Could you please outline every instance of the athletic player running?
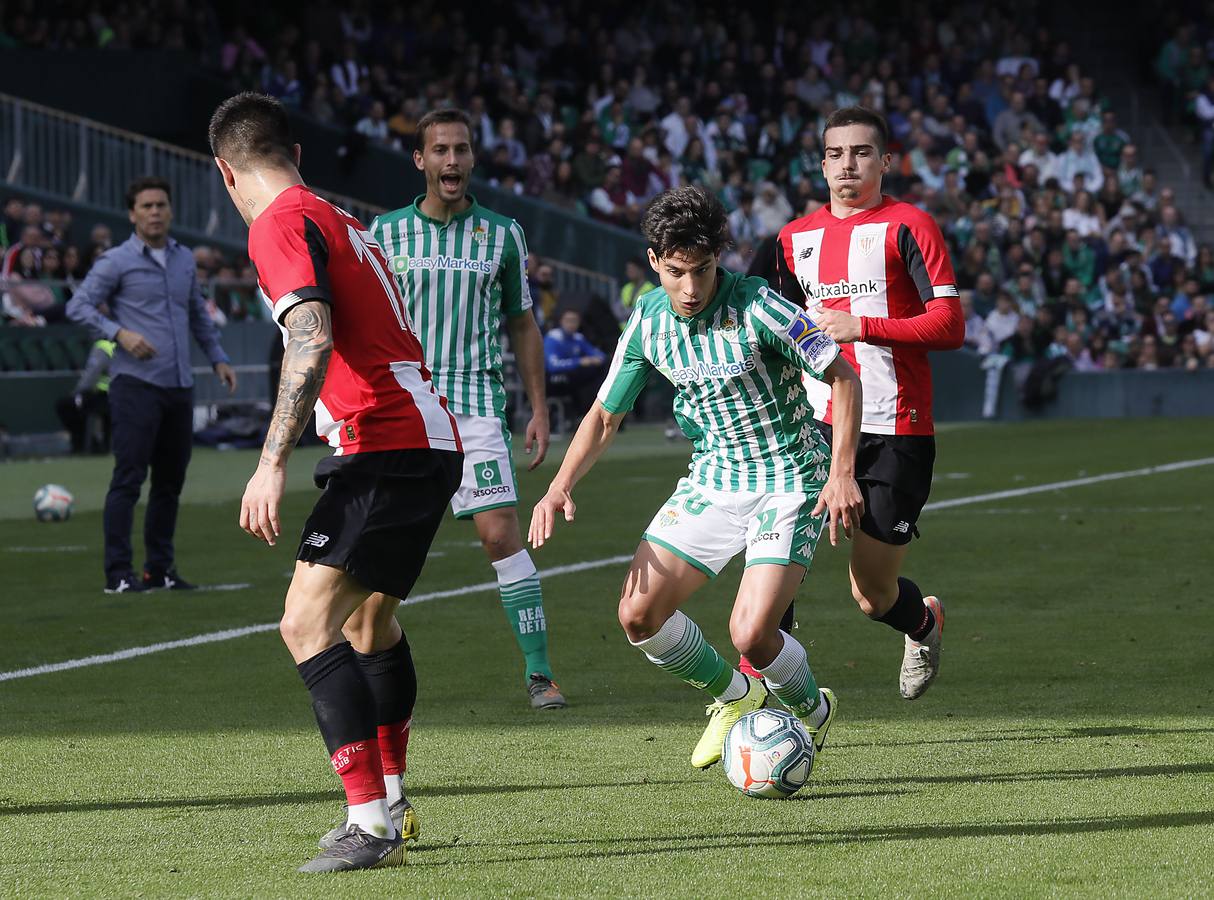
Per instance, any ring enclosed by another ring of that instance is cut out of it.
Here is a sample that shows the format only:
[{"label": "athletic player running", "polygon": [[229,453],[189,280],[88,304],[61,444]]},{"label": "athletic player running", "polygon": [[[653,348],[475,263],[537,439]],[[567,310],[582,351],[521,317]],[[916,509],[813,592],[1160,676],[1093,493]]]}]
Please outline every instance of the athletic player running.
[{"label": "athletic player running", "polygon": [[[318,432],[336,450],[316,467],[315,481],[323,490],[304,528],[279,630],[312,697],[316,719],[348,800],[348,823],[326,836],[327,848],[299,871],[325,872],[403,864],[404,850],[401,781],[406,730],[416,695],[416,679],[409,646],[393,612],[414,585],[461,473],[462,455],[455,422],[433,385],[382,252],[358,221],[305,188],[298,170],[300,147],[291,140],[286,112],[276,99],[244,92],[220,104],[210,123],[210,144],[229,195],[249,227],[249,254],[285,343],[279,391],[261,457],[241,502],[240,526],[272,546],[281,534],[279,514],[289,455],[315,408]],[[342,638],[342,625],[356,608],[373,601],[378,612],[349,643]]]},{"label": "athletic player running", "polygon": [[[534,508],[528,537],[537,548],[551,536],[558,512],[571,523],[576,509],[570,493],[608,446],[654,368],[676,386],[675,418],[695,447],[689,471],[646,529],[622,589],[618,616],[628,638],[653,663],[713,697],[709,724],[691,756],[692,766],[704,769],[720,759],[727,730],[744,714],[765,705],[769,689],[803,722],[821,750],[837,708],[830,689],[818,689],[803,646],[778,626],[811,561],[827,513],[832,545],[857,522],[863,501],[852,474],[861,406],[859,381],[833,341],[820,332],[806,313],[771,290],[763,279],[743,277],[720,268],[718,260],[728,236],[727,216],[719,200],[699,187],[668,190],[653,201],[642,222],[650,262],[662,286],[641,296],[625,329],[596,402],[582,422],[547,493]],[[755,666],[767,683],[731,668],[679,607],[743,550],[747,561],[730,620],[731,641]],[[800,379],[802,370],[829,383],[836,413],[833,454],[814,424]]]},{"label": "athletic player running", "polygon": [[[932,218],[915,206],[881,195],[882,174],[889,168],[888,127],[880,115],[858,106],[833,111],[825,125],[823,170],[829,186],[830,203],[810,215],[790,222],[778,235],[779,288],[787,296],[807,299],[809,310],[823,331],[842,345],[844,358],[858,371],[863,386],[864,412],[855,472],[864,496],[865,511],[851,547],[850,572],[853,597],[864,613],[906,635],[899,683],[901,695],[910,701],[923,695],[939,671],[944,609],[938,597],[924,596],[915,582],[899,575],[931,486],[935,449],[928,351],[961,347],[965,331],[955,279],[942,234]],[[832,401],[825,415],[824,433],[829,435],[837,413]]]},{"label": "athletic player running", "polygon": [[[418,124],[414,163],[426,176],[426,193],[409,206],[377,217],[370,228],[389,259],[438,387],[456,416],[465,454],[463,481],[451,504],[457,519],[471,518],[497,577],[501,602],[525,661],[524,676],[532,707],[539,709],[563,708],[567,703],[552,677],[540,579],[521,538],[499,334],[503,313],[517,365],[533,413],[526,429],[525,451],[536,450],[529,471],[543,462],[549,443],[542,337],[530,309],[532,305],[526,273],[527,249],[522,229],[516,221],[480,206],[466,191],[475,162],[469,117],[455,108],[430,111]],[[379,613],[371,603],[353,617],[352,626]]]}]

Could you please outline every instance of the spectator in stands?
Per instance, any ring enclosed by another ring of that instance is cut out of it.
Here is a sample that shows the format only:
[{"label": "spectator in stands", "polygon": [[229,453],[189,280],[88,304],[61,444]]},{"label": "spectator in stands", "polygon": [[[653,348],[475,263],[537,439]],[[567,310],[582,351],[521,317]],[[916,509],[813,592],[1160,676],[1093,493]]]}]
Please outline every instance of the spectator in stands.
[{"label": "spectator in stands", "polygon": [[625,262],[625,282],[621,288],[616,302],[612,305],[613,311],[620,322],[622,329],[626,320],[631,314],[637,299],[645,293],[656,288],[649,276],[650,269],[646,263],[639,259],[631,259]]},{"label": "spectator in stands", "polygon": [[591,191],[587,201],[592,216],[602,221],[624,227],[634,225],[639,221],[640,211],[638,200],[625,189],[622,182],[622,170],[618,163],[613,162],[607,169],[603,184]]},{"label": "spectator in stands", "polygon": [[1015,302],[1010,293],[1006,291],[1000,291],[997,297],[995,309],[986,317],[985,325],[993,347],[998,348],[1002,346],[1004,342],[1014,335],[1022,317],[1017,309]]},{"label": "spectator in stands", "polygon": [[559,293],[555,285],[553,267],[533,255],[530,259],[528,266],[529,287],[537,320],[540,325],[551,321],[560,301]]},{"label": "spectator in stands", "polygon": [[1076,188],[1076,176],[1083,176],[1082,189],[1098,192],[1103,182],[1103,175],[1099,161],[1088,145],[1088,138],[1082,130],[1076,129],[1071,132],[1068,142],[1068,148],[1057,161],[1056,174],[1062,189],[1071,194]]},{"label": "spectator in stands", "polygon": [[370,105],[367,114],[356,123],[355,131],[367,138],[369,142],[388,145],[392,143],[386,117],[386,112],[383,102],[375,99]]},{"label": "spectator in stands", "polygon": [[567,308],[559,314],[559,326],[550,330],[544,338],[548,398],[566,398],[569,404],[568,414],[576,422],[588,411],[603,377],[607,357],[604,352],[591,344],[580,332],[582,314]]},{"label": "spectator in stands", "polygon": [[[169,184],[161,178],[145,177],[132,182],[125,197],[135,233],[124,243],[101,256],[67,306],[72,319],[87,325],[97,336],[117,343],[109,395],[113,428],[115,467],[104,509],[106,592],[126,592],[155,587],[182,588],[190,586],[176,574],[173,540],[178,502],[190,456],[193,432],[192,370],[189,355],[189,334],[202,346],[221,381],[232,391],[237,381],[206,310],[192,254],[168,235],[172,216]],[[134,508],[150,465],[152,474],[144,532],[147,555],[142,580],[134,576],[131,537]]]},{"label": "spectator in stands", "polygon": [[770,180],[761,184],[753,206],[753,212],[756,222],[756,238],[761,240],[775,234],[793,218],[793,209],[786,196]]},{"label": "spectator in stands", "polygon": [[1012,93],[1008,107],[1000,113],[993,123],[992,138],[1000,149],[1006,149],[1010,144],[1022,141],[1026,128],[1036,132],[1042,130],[1044,126],[1036,116],[1026,108],[1026,99],[1023,93],[1017,91]]}]

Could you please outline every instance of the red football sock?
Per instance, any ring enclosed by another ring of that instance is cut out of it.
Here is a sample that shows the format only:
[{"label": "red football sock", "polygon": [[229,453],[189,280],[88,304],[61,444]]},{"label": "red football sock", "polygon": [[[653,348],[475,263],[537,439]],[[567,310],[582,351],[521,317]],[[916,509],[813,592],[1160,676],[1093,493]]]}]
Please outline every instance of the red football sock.
[{"label": "red football sock", "polygon": [[401,722],[378,726],[378,741],[382,763],[382,771],[385,776],[402,775],[406,772],[406,755],[410,732],[411,722],[411,717]]},{"label": "red football sock", "polygon": [[368,741],[360,741],[340,747],[333,755],[331,759],[335,771],[341,777],[349,806],[352,806],[386,798],[386,794],[380,753],[375,752],[376,746]]},{"label": "red football sock", "polygon": [[761,680],[762,676],[745,656],[740,656],[739,669],[743,674],[753,678]]}]

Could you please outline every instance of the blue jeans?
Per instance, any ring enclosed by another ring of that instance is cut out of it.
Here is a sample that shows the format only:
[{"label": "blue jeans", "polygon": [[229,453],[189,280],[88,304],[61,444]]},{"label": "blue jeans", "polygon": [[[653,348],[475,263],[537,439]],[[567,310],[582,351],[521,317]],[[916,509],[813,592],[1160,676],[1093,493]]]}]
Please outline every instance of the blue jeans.
[{"label": "blue jeans", "polygon": [[144,524],[145,568],[161,574],[174,566],[174,536],[179,500],[192,450],[193,434],[193,388],[162,388],[128,375],[114,377],[109,390],[112,446],[115,464],[104,508],[105,566],[106,576],[121,575],[133,569],[131,537],[135,507],[150,466],[151,482]]}]

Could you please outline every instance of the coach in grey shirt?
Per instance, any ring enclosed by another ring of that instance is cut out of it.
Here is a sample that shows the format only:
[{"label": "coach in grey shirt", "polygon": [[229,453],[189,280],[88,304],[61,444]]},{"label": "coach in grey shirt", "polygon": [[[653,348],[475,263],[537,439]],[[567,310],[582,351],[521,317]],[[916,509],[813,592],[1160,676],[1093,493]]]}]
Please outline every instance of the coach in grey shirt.
[{"label": "coach in grey shirt", "polygon": [[[179,499],[191,453],[193,433],[193,378],[190,362],[190,336],[199,343],[228,391],[234,391],[237,379],[220,344],[218,330],[207,313],[191,251],[168,236],[172,215],[169,183],[161,178],[143,177],[130,184],[125,197],[135,234],[98,258],[67,306],[67,316],[117,344],[111,367],[110,404],[115,465],[104,509],[106,593],[118,593],[156,588],[191,589],[176,572],[173,543]],[[134,509],[150,466],[151,482],[144,525],[145,563],[141,579],[135,576],[131,540]]]}]

